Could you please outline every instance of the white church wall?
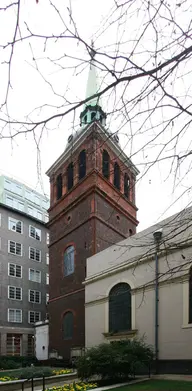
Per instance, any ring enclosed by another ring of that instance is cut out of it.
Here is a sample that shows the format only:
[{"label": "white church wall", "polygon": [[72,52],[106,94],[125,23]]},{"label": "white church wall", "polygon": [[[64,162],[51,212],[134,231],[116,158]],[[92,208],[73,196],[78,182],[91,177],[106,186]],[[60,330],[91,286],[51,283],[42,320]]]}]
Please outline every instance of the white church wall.
[{"label": "white church wall", "polygon": [[[89,347],[97,345],[102,342],[107,342],[108,340],[103,334],[108,332],[108,295],[111,288],[120,282],[128,282],[132,289],[132,329],[137,331],[136,335],[140,337],[145,337],[146,342],[154,347],[155,341],[155,264],[154,260],[148,260],[131,268],[126,269],[121,271],[122,264],[118,265],[117,269],[113,266],[105,272],[106,262],[110,263],[109,259],[105,259],[106,252],[97,253],[97,260],[100,254],[99,270],[100,276],[97,273],[88,278],[85,287],[86,304],[85,309],[86,335],[86,346]],[[184,249],[186,259],[182,259],[180,250],[160,258],[159,259],[159,269],[160,273],[165,273],[174,266],[179,266],[179,271],[171,275],[167,274],[160,282],[159,289],[159,359],[191,359],[192,329],[192,324],[188,325],[188,310],[189,306],[188,297],[189,293],[188,280],[188,271],[191,264],[187,264],[182,271],[181,264],[185,264],[188,257],[190,258],[191,251],[191,247]],[[94,259],[92,256],[87,262],[95,265]],[[104,270],[102,270],[102,260],[104,265]],[[141,288],[144,284],[145,288]],[[108,256],[110,259],[110,252]]]}]

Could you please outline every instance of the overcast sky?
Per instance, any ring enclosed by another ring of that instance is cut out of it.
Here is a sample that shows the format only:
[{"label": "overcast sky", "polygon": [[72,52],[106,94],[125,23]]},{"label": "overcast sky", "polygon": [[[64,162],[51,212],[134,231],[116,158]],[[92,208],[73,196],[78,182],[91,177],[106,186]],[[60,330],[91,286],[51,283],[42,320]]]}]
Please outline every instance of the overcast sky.
[{"label": "overcast sky", "polygon": [[[76,101],[83,99],[85,95],[89,64],[86,65],[78,76],[74,76],[72,70],[66,71],[44,61],[44,52],[42,43],[34,39],[30,42],[24,42],[15,48],[11,72],[12,88],[9,97],[9,109],[13,118],[22,118],[36,107],[42,104],[57,105],[61,104],[61,99],[53,95],[49,85],[45,82],[36,69],[36,63],[32,60],[33,56],[39,59],[39,68],[42,73],[48,76],[60,95],[64,95],[68,88],[70,98]],[[40,145],[40,152],[38,156],[33,134],[21,135],[12,140],[0,139],[0,170],[8,175],[16,178],[30,185],[38,190],[49,193],[49,182],[45,172],[63,151],[68,137],[72,132],[73,115],[68,115],[61,123],[57,122],[50,124],[50,129],[44,131]],[[165,161],[164,165],[152,167],[138,183],[136,193],[136,202],[139,209],[138,216],[139,223],[138,231],[145,228],[162,219],[180,210],[191,203],[191,190],[188,190],[187,185],[192,179],[190,170],[186,177],[186,181],[174,190],[174,178],[169,176],[169,166]],[[95,31],[97,36],[95,45],[99,45],[102,39],[99,35],[104,22],[114,1],[110,0],[94,2],[90,0],[72,0],[73,17],[76,22],[78,32],[87,42],[91,42]],[[33,32],[44,34],[54,31],[59,34],[61,30],[58,21],[57,16],[46,0],[40,0],[38,5],[35,0],[23,0],[21,20],[27,22]],[[14,31],[14,19],[15,15],[14,11],[7,14],[0,12],[0,44],[10,41]],[[80,49],[72,42],[62,40],[63,49],[54,42],[48,44],[46,55],[58,58],[62,51],[75,57]],[[5,63],[8,53],[1,49],[0,54],[1,61],[0,66],[0,98],[2,103],[5,95],[7,75],[7,68]],[[144,157],[142,152],[132,160],[142,172],[141,161]],[[125,138],[120,135],[121,144],[125,152],[129,153],[129,148],[125,148]],[[106,46],[111,35],[116,32],[112,28],[109,35],[105,34]],[[129,22],[130,31],[135,23],[134,19]],[[9,1],[2,0],[0,2],[8,5]],[[60,0],[55,0],[55,4],[61,4]],[[88,59],[88,55],[83,52],[84,58]],[[44,113],[51,114],[50,108]],[[113,125],[108,122],[108,126],[112,127],[114,132]],[[76,130],[78,121],[75,117]],[[36,116],[41,115],[40,109]],[[106,110],[106,103],[104,98],[104,105]],[[37,171],[37,157],[39,158]],[[181,198],[182,192],[186,193]],[[102,79],[100,73],[98,78]],[[76,113],[77,118],[80,111]],[[69,64],[66,59],[66,66]]]}]

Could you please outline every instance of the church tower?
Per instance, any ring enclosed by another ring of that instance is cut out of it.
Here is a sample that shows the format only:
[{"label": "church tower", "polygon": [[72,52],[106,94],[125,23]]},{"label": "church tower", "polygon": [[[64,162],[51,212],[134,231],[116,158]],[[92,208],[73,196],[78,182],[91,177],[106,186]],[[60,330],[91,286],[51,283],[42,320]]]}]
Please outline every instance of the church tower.
[{"label": "church tower", "polygon": [[[106,115],[102,108],[101,101],[97,98],[93,98],[86,103],[80,116],[80,130],[75,134],[69,136],[67,145],[63,153],[50,168],[47,173],[50,179],[51,202],[49,212],[50,245],[49,249],[50,253],[49,270],[50,277],[49,322],[49,347],[50,353],[54,352],[66,359],[74,355],[73,351],[77,349],[83,349],[85,342],[85,292],[83,283],[86,275],[86,259],[94,254],[135,233],[138,222],[136,218],[137,209],[135,203],[135,182],[138,171],[131,161],[125,154],[120,146],[118,136],[111,133],[106,128]],[[92,55],[87,86],[87,97],[91,97],[98,92],[96,70]]]}]

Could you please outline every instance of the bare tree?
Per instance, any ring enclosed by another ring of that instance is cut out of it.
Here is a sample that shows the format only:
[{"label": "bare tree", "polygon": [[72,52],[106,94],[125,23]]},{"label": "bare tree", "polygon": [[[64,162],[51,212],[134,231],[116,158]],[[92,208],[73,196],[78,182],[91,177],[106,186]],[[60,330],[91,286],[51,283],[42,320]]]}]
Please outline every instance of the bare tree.
[{"label": "bare tree", "polygon": [[[45,132],[63,125],[66,117],[74,133],[79,125],[79,113],[82,107],[90,98],[84,99],[84,89],[75,87],[83,85],[91,58],[91,39],[94,43],[95,59],[100,85],[99,91],[93,96],[102,99],[108,118],[108,125],[112,131],[120,134],[123,148],[141,171],[140,179],[151,170],[159,168],[165,178],[171,178],[174,190],[178,193],[178,198],[192,189],[188,179],[191,168],[192,147],[191,142],[191,123],[192,119],[191,98],[191,62],[192,52],[191,31],[191,18],[192,6],[190,0],[173,1],[161,0],[108,0],[103,11],[101,0],[94,12],[87,17],[82,4],[81,11],[75,0],[63,2],[59,0],[50,0],[46,2],[34,0],[32,5],[23,0],[2,0],[0,7],[0,49],[2,86],[0,96],[1,101],[0,126],[1,138],[13,139],[32,133],[39,153],[39,144]],[[100,17],[100,22],[88,36],[82,26],[90,19],[93,24],[95,11],[105,16]],[[21,100],[22,109],[15,108],[13,102]],[[19,82],[23,76],[25,81],[22,90]]]}]

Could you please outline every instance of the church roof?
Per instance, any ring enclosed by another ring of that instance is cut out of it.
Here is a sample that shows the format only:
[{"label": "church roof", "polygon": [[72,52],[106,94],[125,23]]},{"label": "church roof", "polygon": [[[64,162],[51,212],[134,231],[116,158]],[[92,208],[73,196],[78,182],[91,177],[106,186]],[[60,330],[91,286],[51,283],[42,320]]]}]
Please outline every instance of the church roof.
[{"label": "church roof", "polygon": [[178,213],[126,239],[118,243],[111,246],[87,259],[87,277],[85,283],[88,283],[104,277],[111,274],[117,273],[121,270],[124,270],[130,267],[136,268],[138,264],[142,263],[146,259],[148,260],[153,257],[156,251],[156,244],[153,233],[162,229],[162,238],[160,242],[160,252],[167,254],[171,251],[180,251],[181,262],[183,260],[182,255],[182,249],[192,244],[192,228],[191,224],[192,218],[192,207],[185,209]]}]

